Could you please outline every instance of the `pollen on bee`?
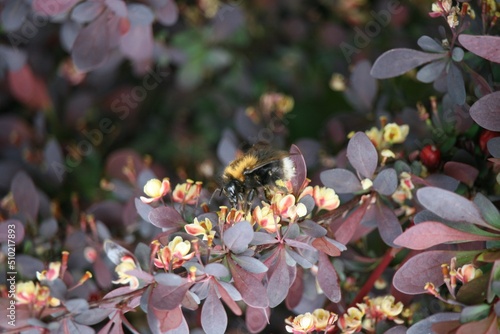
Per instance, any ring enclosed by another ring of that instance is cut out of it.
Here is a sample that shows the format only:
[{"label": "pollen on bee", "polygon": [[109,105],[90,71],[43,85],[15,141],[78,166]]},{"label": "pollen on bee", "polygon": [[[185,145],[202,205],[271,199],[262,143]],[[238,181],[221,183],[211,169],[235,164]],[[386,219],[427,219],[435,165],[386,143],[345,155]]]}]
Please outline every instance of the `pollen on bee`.
[{"label": "pollen on bee", "polygon": [[235,179],[237,179],[243,182],[244,180],[244,173],[245,171],[253,168],[257,163],[259,159],[255,156],[251,155],[245,155],[238,159],[237,159],[227,166],[224,173],[230,176]]}]

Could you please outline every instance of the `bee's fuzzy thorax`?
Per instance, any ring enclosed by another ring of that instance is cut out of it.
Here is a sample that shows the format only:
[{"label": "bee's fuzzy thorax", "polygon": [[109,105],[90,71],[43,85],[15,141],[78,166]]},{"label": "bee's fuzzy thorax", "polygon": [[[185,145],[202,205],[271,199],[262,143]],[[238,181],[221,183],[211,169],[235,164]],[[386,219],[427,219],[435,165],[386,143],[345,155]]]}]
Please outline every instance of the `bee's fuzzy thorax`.
[{"label": "bee's fuzzy thorax", "polygon": [[229,176],[234,179],[236,179],[243,182],[245,177],[244,174],[245,170],[252,168],[257,164],[258,160],[257,156],[251,155],[245,155],[238,159],[237,159],[227,166],[224,172],[224,176]]},{"label": "bee's fuzzy thorax", "polygon": [[289,157],[286,157],[282,159],[282,163],[283,177],[285,180],[289,180],[295,176],[295,166],[293,162]]}]

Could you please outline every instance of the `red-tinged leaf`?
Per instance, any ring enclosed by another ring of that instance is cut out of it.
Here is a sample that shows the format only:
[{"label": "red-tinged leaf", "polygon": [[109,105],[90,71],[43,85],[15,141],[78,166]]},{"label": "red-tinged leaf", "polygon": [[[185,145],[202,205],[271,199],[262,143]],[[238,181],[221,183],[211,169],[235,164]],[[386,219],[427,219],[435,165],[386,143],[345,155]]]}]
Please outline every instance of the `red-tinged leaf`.
[{"label": "red-tinged leaf", "polygon": [[462,105],[465,103],[466,93],[464,81],[462,73],[460,69],[454,62],[450,62],[447,73],[447,91],[451,99],[455,104]]},{"label": "red-tinged leaf", "polygon": [[104,0],[104,2],[109,9],[115,14],[120,17],[126,17],[127,15],[127,6],[124,0]]},{"label": "red-tinged leaf", "polygon": [[375,217],[380,235],[384,242],[394,248],[394,241],[397,237],[401,235],[403,231],[400,223],[398,219],[393,210],[379,202],[376,205],[375,213]]},{"label": "red-tinged leaf", "polygon": [[287,245],[292,247],[304,249],[312,251],[315,251],[315,248],[309,244],[304,242],[293,239],[285,238],[285,241]]},{"label": "red-tinged leaf", "polygon": [[455,334],[468,334],[472,333],[477,334],[497,334],[499,333],[497,317],[493,311],[488,317],[481,320],[467,323],[459,327]]},{"label": "red-tinged leaf", "polygon": [[158,285],[152,290],[150,297],[150,301],[151,305],[160,310],[173,310],[181,304],[184,297],[189,288],[191,287],[192,283],[186,283],[178,286],[174,286]]},{"label": "red-tinged leaf", "polygon": [[299,191],[302,187],[306,179],[307,175],[307,169],[305,161],[303,156],[300,150],[296,145],[292,145],[290,149],[290,158],[293,162],[295,167],[295,175],[291,180],[293,192],[294,194],[298,194]]},{"label": "red-tinged leaf", "polygon": [[47,16],[53,16],[68,12],[74,5],[81,0],[63,0],[65,1],[57,0],[33,0],[32,5],[33,10],[39,14]]},{"label": "red-tinged leaf", "polygon": [[303,270],[301,266],[297,266],[297,272],[294,279],[292,284],[290,287],[289,292],[285,300],[286,307],[290,310],[294,309],[301,301],[304,290]]},{"label": "red-tinged leaf", "polygon": [[328,255],[333,257],[340,256],[341,252],[341,250],[333,244],[330,242],[328,237],[321,237],[314,240],[313,240],[312,244],[315,248],[321,252],[325,253]]},{"label": "red-tinged leaf", "polygon": [[74,318],[75,322],[86,325],[95,325],[106,319],[113,311],[112,309],[93,308],[78,314],[74,316]]},{"label": "red-tinged leaf", "polygon": [[361,184],[359,180],[354,173],[348,170],[339,168],[324,171],[320,174],[320,178],[323,184],[326,186],[334,189],[336,193],[342,194],[349,193],[354,193],[358,191],[362,190]]},{"label": "red-tinged leaf", "polygon": [[464,163],[453,161],[447,161],[444,166],[444,172],[445,174],[454,178],[462,182],[468,186],[472,187],[479,173],[478,169],[474,167]]},{"label": "red-tinged leaf", "polygon": [[462,46],[471,52],[481,57],[493,62],[500,63],[500,37],[496,36],[476,36],[470,35],[460,34],[458,39]]},{"label": "red-tinged leaf", "polygon": [[351,164],[362,177],[367,178],[371,178],[377,166],[378,162],[378,154],[376,148],[368,137],[364,132],[357,132],[349,141],[347,148],[347,158]]},{"label": "red-tinged leaf", "polygon": [[373,188],[380,194],[388,196],[392,195],[396,190],[399,182],[398,177],[396,171],[392,168],[388,168],[383,170],[378,174],[373,182]]},{"label": "red-tinged leaf", "polygon": [[35,221],[38,214],[40,203],[40,199],[36,188],[31,178],[23,171],[19,171],[14,177],[12,181],[10,190],[12,193],[14,201],[19,212],[27,216],[30,220]]},{"label": "red-tinged leaf", "polygon": [[87,72],[96,69],[107,60],[109,51],[109,33],[107,24],[108,20],[106,13],[102,14],[94,21],[89,24],[80,31],[74,42],[71,54],[75,66],[82,72]]},{"label": "red-tinged leaf", "polygon": [[451,258],[457,255],[457,252],[453,251],[426,251],[428,252],[421,253],[409,259],[394,275],[393,282],[394,287],[403,293],[412,295],[426,293],[424,287],[428,282],[432,283],[437,287],[441,286],[444,282],[441,265],[444,263],[450,263]]},{"label": "red-tinged leaf", "polygon": [[51,107],[52,103],[45,83],[33,73],[29,65],[27,63],[17,71],[7,71],[7,79],[10,90],[14,97],[22,103],[33,109],[46,109]]},{"label": "red-tinged leaf", "polygon": [[423,179],[417,176],[412,175],[412,182],[415,184],[419,184],[436,187],[444,189],[451,191],[455,191],[457,188],[460,182],[453,178],[443,174],[434,173],[428,176],[427,178]]},{"label": "red-tinged leaf", "polygon": [[247,329],[252,333],[259,333],[263,331],[269,322],[270,310],[269,308],[256,308],[249,306],[246,309],[245,317],[245,321]]},{"label": "red-tinged leaf", "polygon": [[337,229],[333,229],[333,225],[337,225],[337,220],[333,221],[331,225],[335,236],[335,239],[339,242],[345,245],[351,240],[355,233],[366,212],[369,205],[369,201],[364,201],[361,207],[357,208],[350,213],[344,221]]},{"label": "red-tinged leaf", "polygon": [[417,190],[417,197],[420,203],[426,208],[441,217],[448,220],[455,221],[461,221],[486,227],[490,227],[482,218],[476,206],[472,202],[461,196],[452,192],[438,188],[432,187],[427,187]]},{"label": "red-tinged leaf", "polygon": [[491,237],[478,235],[460,231],[445,225],[439,222],[424,222],[413,226],[408,229],[402,234],[394,240],[394,243],[399,246],[417,250],[423,250],[442,243],[455,243],[475,241],[480,241],[499,240],[500,237]]},{"label": "red-tinged leaf", "polygon": [[92,263],[92,267],[94,275],[94,279],[99,287],[104,288],[102,289],[107,289],[111,288],[112,274],[108,265],[103,260],[101,257],[96,257],[95,261]]},{"label": "red-tinged leaf", "polygon": [[178,211],[176,211],[173,207],[165,206],[160,207],[156,208],[151,211],[148,216],[150,222],[154,225],[161,228],[176,229],[180,228],[186,223]]},{"label": "red-tinged leaf", "polygon": [[384,334],[406,334],[407,332],[407,327],[400,325],[393,327],[384,332]]},{"label": "red-tinged leaf", "polygon": [[218,263],[210,263],[205,266],[204,271],[206,274],[214,276],[218,278],[225,277],[229,276],[229,272],[227,268],[227,267],[222,264]]},{"label": "red-tinged leaf", "polygon": [[224,232],[223,239],[225,244],[232,252],[237,254],[243,252],[248,248],[248,244],[252,241],[253,237],[253,229],[249,222],[245,221],[237,223]]},{"label": "red-tinged leaf", "polygon": [[244,270],[235,263],[232,259],[228,258],[229,269],[230,269],[234,282],[234,285],[241,295],[244,302],[251,306],[258,308],[265,308],[269,306],[269,301],[267,297],[267,293],[265,288],[260,281],[256,277],[249,273]]},{"label": "red-tinged leaf", "polygon": [[269,307],[273,308],[277,306],[286,298],[290,284],[290,279],[288,270],[288,266],[286,262],[285,253],[284,248],[279,251],[275,265],[272,269],[271,275],[268,278],[267,290],[267,294],[269,301]]},{"label": "red-tinged leaf", "polygon": [[482,97],[471,106],[470,110],[470,114],[474,121],[484,128],[493,131],[500,131],[500,90]]},{"label": "red-tinged leaf", "polygon": [[[157,309],[150,303],[148,303],[147,308],[147,316],[148,324],[153,333],[157,334],[170,333],[177,333],[175,330],[179,328],[185,328],[185,320],[180,306],[172,310],[163,310]],[[182,331],[178,333],[187,333],[186,331]]]},{"label": "red-tinged leaf", "polygon": [[399,48],[401,49],[396,49],[390,50],[381,55],[375,62],[370,73],[375,79],[385,79],[395,77],[403,74],[419,66],[434,60],[445,57],[446,54],[434,53],[429,53],[408,49]]},{"label": "red-tinged leaf", "polygon": [[268,267],[265,265],[259,260],[253,257],[249,256],[242,255],[240,256],[232,256],[236,263],[237,263],[245,270],[251,273],[258,274],[263,273],[268,271]]},{"label": "red-tinged leaf", "polygon": [[333,265],[327,255],[323,253],[319,253],[318,267],[317,280],[319,285],[323,291],[324,295],[331,301],[335,303],[340,302],[341,298],[341,291],[338,276],[336,271]]},{"label": "red-tinged leaf", "polygon": [[218,285],[217,286],[217,289],[221,297],[221,298],[224,302],[231,310],[235,315],[240,316],[242,315],[242,311],[238,304],[235,301],[230,295],[223,285],[221,285],[218,281],[214,280],[214,284]]},{"label": "red-tinged leaf", "polygon": [[224,334],[227,327],[228,320],[226,312],[218,296],[213,283],[209,287],[208,295],[205,301],[201,311],[201,321],[202,327],[207,334]]},{"label": "red-tinged leaf", "polygon": [[60,326],[57,333],[71,334],[75,333],[82,334],[94,334],[95,332],[92,328],[84,325],[81,325],[68,318],[66,318],[61,321]]}]

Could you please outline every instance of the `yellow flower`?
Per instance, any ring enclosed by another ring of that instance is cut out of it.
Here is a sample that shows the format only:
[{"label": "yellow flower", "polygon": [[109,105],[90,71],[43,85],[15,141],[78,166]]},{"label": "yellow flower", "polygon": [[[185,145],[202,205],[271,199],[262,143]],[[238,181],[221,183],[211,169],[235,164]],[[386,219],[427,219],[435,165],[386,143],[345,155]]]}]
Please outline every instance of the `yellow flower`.
[{"label": "yellow flower", "polygon": [[382,131],[375,127],[372,127],[370,130],[366,131],[365,132],[365,133],[376,148],[378,149],[382,147],[382,143],[383,139]]},{"label": "yellow flower", "polygon": [[32,304],[34,303],[36,299],[37,289],[34,282],[30,281],[29,282],[25,282],[17,283],[16,286],[16,293],[15,297],[18,304]]},{"label": "yellow flower", "polygon": [[192,180],[187,179],[186,183],[177,185],[172,193],[172,197],[174,202],[186,204],[191,205],[195,204],[201,192],[202,182],[196,182],[196,183]]},{"label": "yellow flower", "polygon": [[290,194],[283,196],[280,194],[278,194],[273,197],[273,201],[279,215],[284,218],[288,218],[294,221],[298,217],[304,217],[307,213],[307,209],[303,203],[299,203],[295,204],[296,200],[294,195]]},{"label": "yellow flower", "polygon": [[399,126],[398,124],[394,123],[389,123],[384,126],[383,131],[383,137],[384,141],[390,144],[395,144],[404,142],[409,132],[409,126],[407,125],[403,125]]},{"label": "yellow flower", "polygon": [[58,278],[60,273],[61,263],[62,262],[52,262],[49,264],[49,268],[48,270],[44,270],[41,272],[36,271],[36,276],[39,281],[46,280],[52,281]]},{"label": "yellow flower", "polygon": [[461,282],[466,283],[467,283],[476,278],[482,276],[482,273],[483,274],[481,269],[477,269],[473,264],[466,264],[456,270],[456,276]]},{"label": "yellow flower", "polygon": [[391,295],[383,297],[380,303],[380,308],[383,314],[388,318],[394,318],[398,316],[403,310],[403,303],[399,302],[395,304],[395,297]]},{"label": "yellow flower", "polygon": [[362,320],[365,314],[364,308],[364,304],[358,304],[358,307],[350,307],[347,311],[339,321],[339,325],[342,329],[344,333],[353,333],[359,331],[362,327]]},{"label": "yellow flower", "polygon": [[127,273],[132,270],[137,268],[135,261],[132,257],[128,255],[124,255],[121,259],[121,263],[116,266],[115,271],[118,275],[119,279],[111,282],[115,284],[130,284],[130,289],[133,290],[137,289],[139,286],[139,282],[138,278]]},{"label": "yellow flower", "polygon": [[346,87],[346,82],[345,78],[342,74],[338,73],[334,73],[331,77],[329,83],[330,88],[334,91],[336,91],[340,92],[345,91]]},{"label": "yellow flower", "polygon": [[286,326],[286,330],[291,333],[311,333],[315,328],[315,317],[311,313],[307,312],[307,313],[299,315],[292,319],[291,318],[285,320],[288,325]]},{"label": "yellow flower", "polygon": [[324,309],[317,309],[312,312],[315,319],[315,330],[320,331],[327,331],[331,330],[334,326],[334,324],[337,320],[338,319],[338,315],[332,312],[328,311]]},{"label": "yellow flower", "polygon": [[270,206],[267,205],[262,207],[262,208],[258,206],[253,210],[252,217],[257,224],[268,232],[271,233],[275,233],[277,229],[279,229],[281,225],[277,223],[279,223],[280,217],[275,215]]},{"label": "yellow flower", "polygon": [[159,200],[169,192],[171,188],[170,183],[168,178],[164,178],[161,182],[159,179],[152,179],[147,182],[143,189],[144,192],[149,198],[141,196],[140,198],[142,202],[148,204]]},{"label": "yellow flower", "polygon": [[157,257],[154,261],[155,266],[159,268],[163,268],[167,270],[179,268],[185,262],[190,259],[194,256],[194,252],[190,252],[191,248],[191,244],[188,240],[184,241],[181,236],[176,236],[168,245],[161,248],[157,253]]},{"label": "yellow flower", "polygon": [[319,210],[323,209],[328,211],[336,209],[340,205],[340,201],[338,196],[332,188],[323,187],[315,186],[313,190],[313,197],[317,206]]},{"label": "yellow flower", "polygon": [[211,236],[215,235],[215,231],[212,231],[212,223],[210,219],[206,218],[200,223],[197,218],[194,218],[194,220],[192,224],[186,224],[184,227],[187,233],[191,235],[197,236],[201,235],[203,236],[203,240],[208,240],[208,236],[211,235]]}]

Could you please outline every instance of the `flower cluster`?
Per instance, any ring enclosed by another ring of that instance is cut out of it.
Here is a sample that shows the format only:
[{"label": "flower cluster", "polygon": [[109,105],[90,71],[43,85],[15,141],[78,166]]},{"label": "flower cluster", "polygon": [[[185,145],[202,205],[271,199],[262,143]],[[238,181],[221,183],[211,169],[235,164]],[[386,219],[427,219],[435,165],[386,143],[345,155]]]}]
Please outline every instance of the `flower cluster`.
[{"label": "flower cluster", "polygon": [[32,280],[27,282],[21,282],[16,284],[16,302],[21,305],[23,304],[30,305],[35,310],[40,310],[47,306],[56,307],[60,305],[60,300],[51,296],[49,287],[40,285],[37,281],[36,285]]},{"label": "flower cluster", "polygon": [[125,255],[121,257],[121,262],[115,267],[115,271],[118,275],[118,280],[112,281],[115,284],[130,284],[130,289],[133,290],[137,289],[139,286],[139,282],[138,278],[129,272],[137,268],[135,260],[131,255]]},{"label": "flower cluster", "polygon": [[[432,4],[431,11],[429,15],[434,18],[438,17],[442,17],[446,18],[448,24],[452,29],[456,28],[459,24],[459,17],[463,17],[467,15],[473,19],[475,18],[475,14],[474,10],[470,7],[468,3],[463,3],[461,7],[458,2],[454,7],[452,4],[452,0],[438,0]],[[487,2],[492,2],[491,0]]]},{"label": "flower cluster", "polygon": [[298,334],[299,333],[311,333],[315,331],[321,332],[327,332],[332,330],[336,327],[334,325],[338,318],[338,315],[332,312],[322,309],[316,309],[311,313],[307,312],[307,313],[298,315],[295,317],[290,317],[285,320],[286,326],[286,330],[290,333]]},{"label": "flower cluster", "polygon": [[141,196],[140,198],[143,203],[148,204],[162,200],[164,196],[171,192],[172,200],[177,203],[192,205],[196,204],[201,192],[202,186],[202,182],[198,181],[196,182],[188,179],[185,183],[176,185],[176,186],[172,192],[170,181],[167,177],[162,180],[156,179],[150,179],[146,184],[143,189],[144,192],[148,197]]},{"label": "flower cluster", "polygon": [[[383,117],[380,122],[383,124],[381,129],[376,128],[378,127],[373,127],[369,130],[365,131],[366,134],[372,142],[378,151],[382,151],[389,148],[393,145],[403,143],[406,139],[409,133],[409,126],[405,124],[401,125],[394,123],[386,123],[386,121]],[[348,135],[352,136],[353,134]]]},{"label": "flower cluster", "polygon": [[403,304],[400,302],[395,303],[395,298],[391,295],[386,295],[373,298],[365,297],[364,302],[348,309],[346,313],[339,319],[339,326],[342,330],[342,333],[352,333],[360,331],[362,329],[366,330],[374,333],[376,324],[384,320],[388,320],[393,321],[397,324],[401,324],[405,321],[399,317],[403,312]]},{"label": "flower cluster", "polygon": [[166,271],[170,271],[179,267],[194,256],[194,252],[191,251],[191,243],[187,240],[183,240],[183,237],[177,236],[165,246],[160,246],[159,241],[156,240],[151,243],[155,243],[159,246],[154,261],[154,265],[158,268],[162,268]]}]

